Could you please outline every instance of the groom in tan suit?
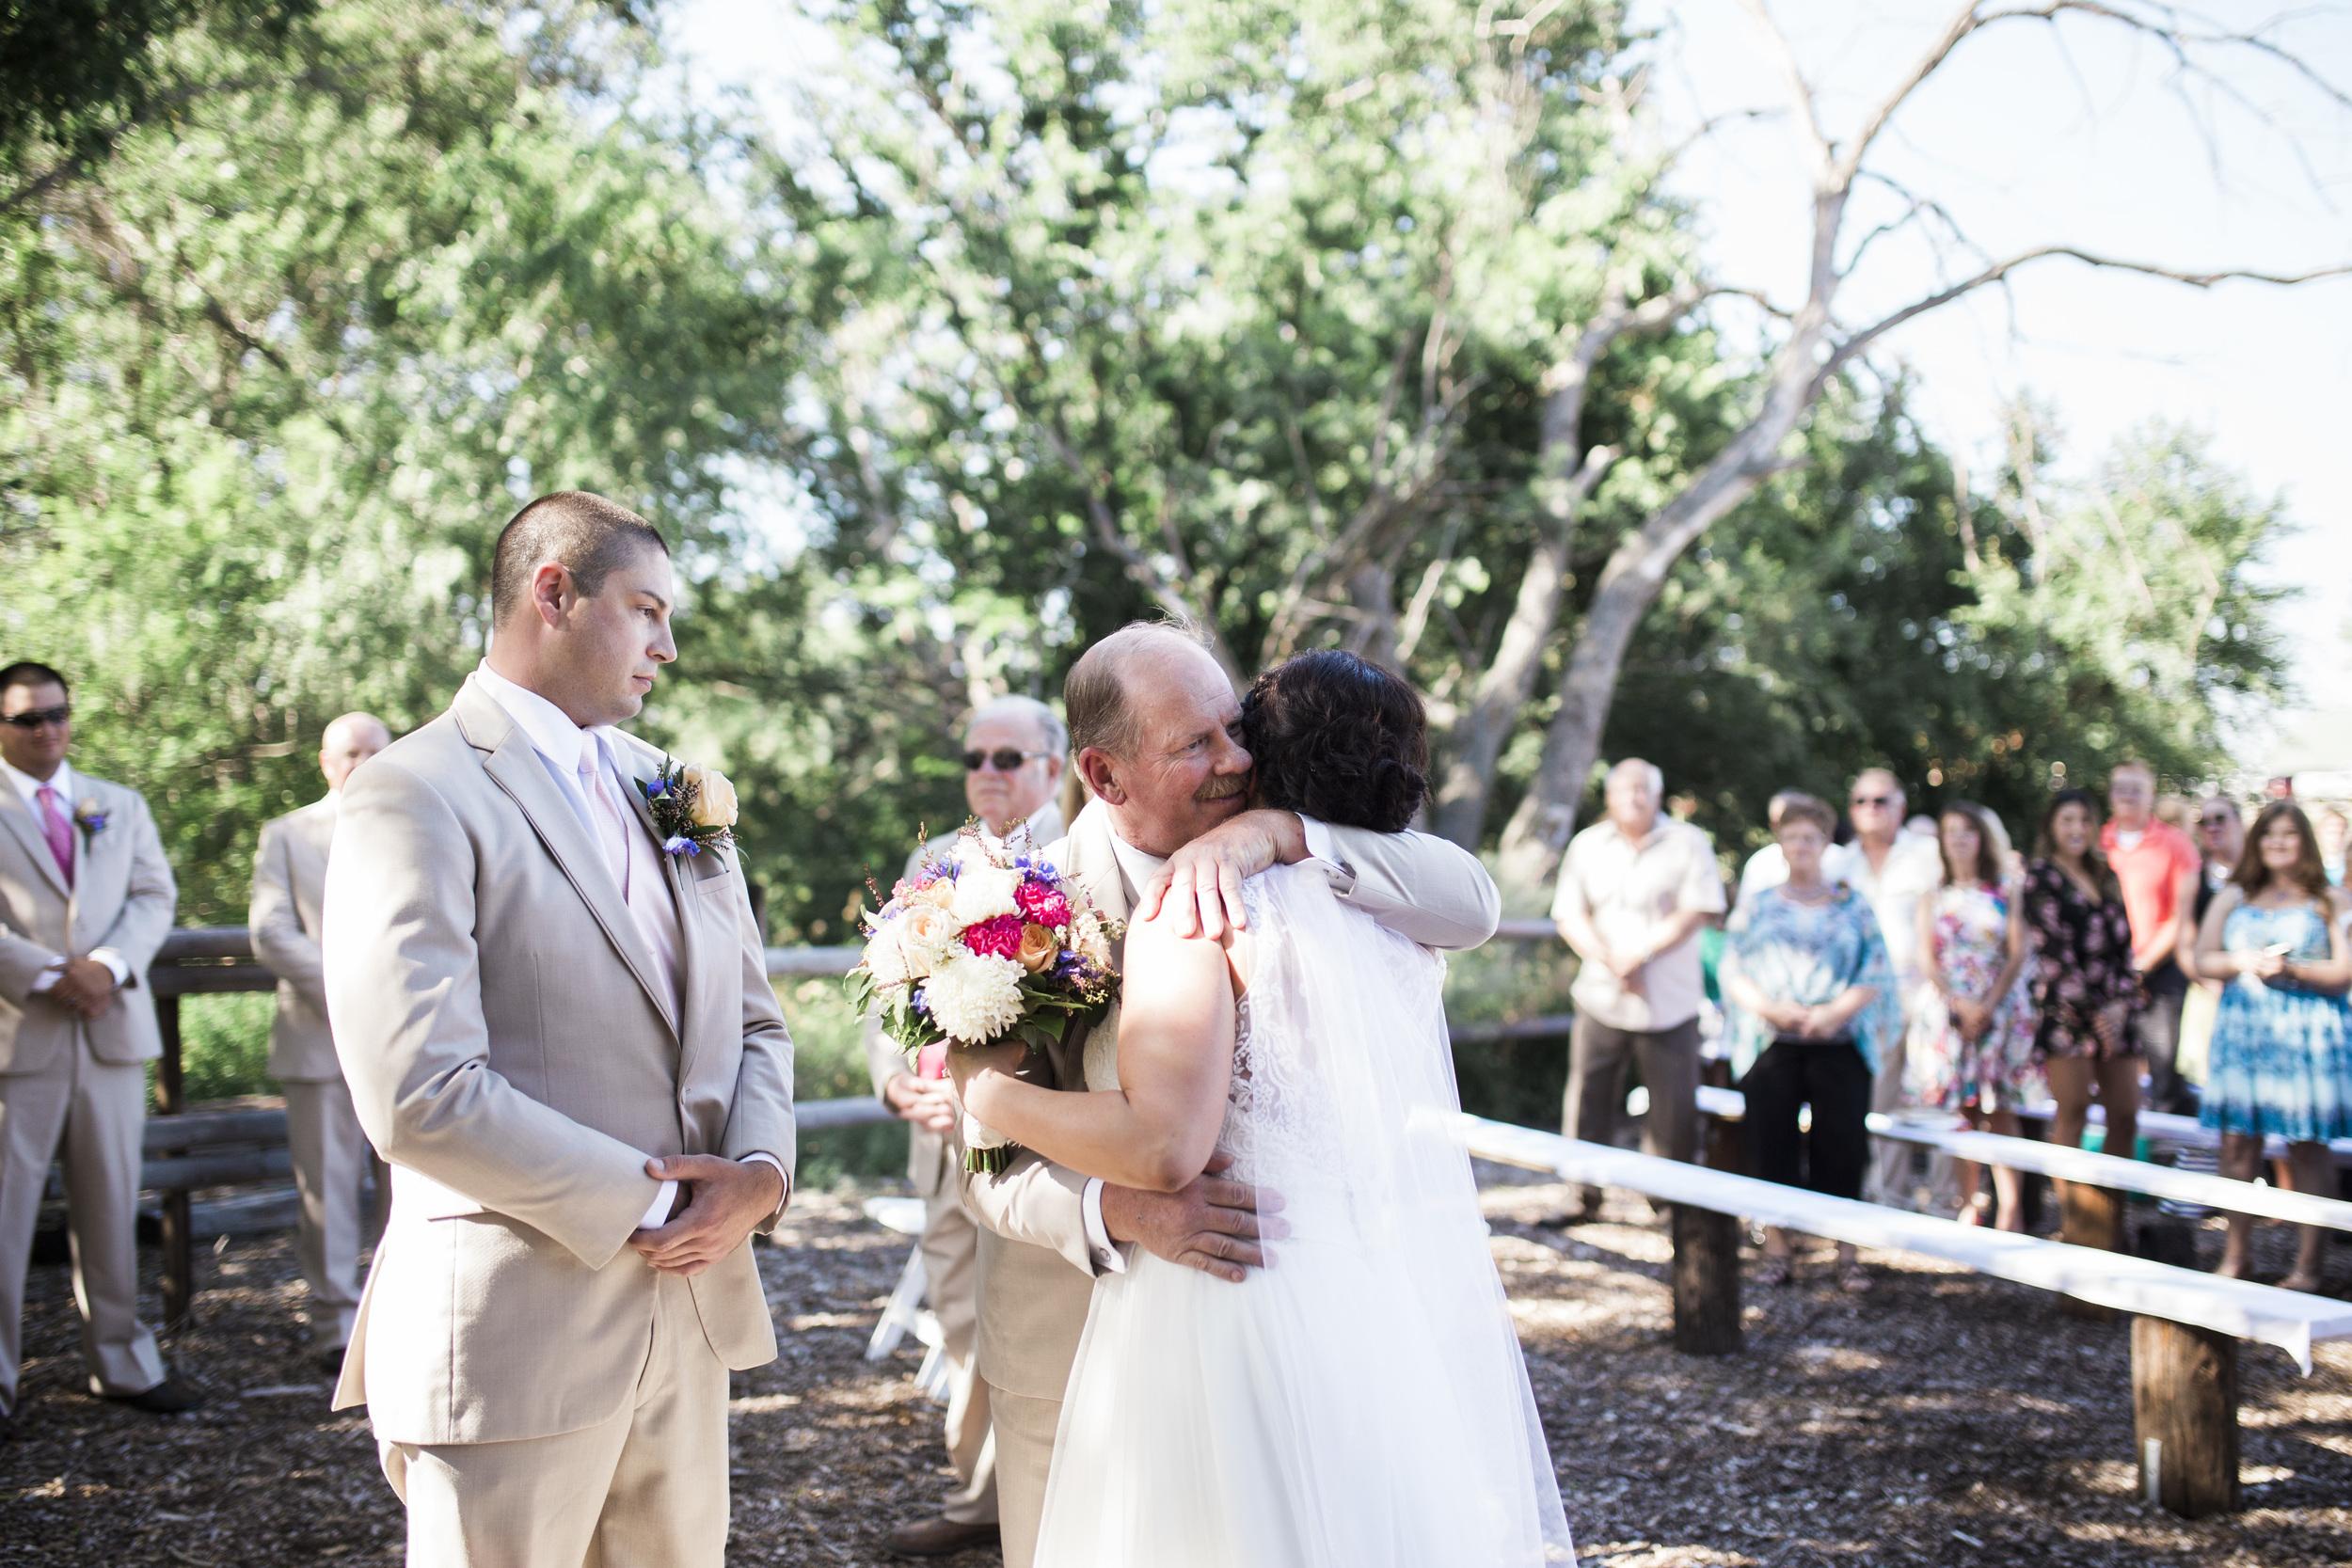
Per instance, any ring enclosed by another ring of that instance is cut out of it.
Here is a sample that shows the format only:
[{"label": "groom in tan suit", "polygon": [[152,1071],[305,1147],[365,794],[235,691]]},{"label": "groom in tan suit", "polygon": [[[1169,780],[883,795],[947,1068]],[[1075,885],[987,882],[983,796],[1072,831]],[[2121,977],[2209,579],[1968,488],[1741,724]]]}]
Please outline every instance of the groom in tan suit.
[{"label": "groom in tan suit", "polygon": [[[1238,744],[1240,705],[1231,681],[1200,639],[1177,626],[1131,626],[1094,645],[1072,670],[1064,691],[1072,748],[1095,800],[1048,854],[1110,918],[1124,921],[1169,897],[1188,901],[1213,932],[1240,911],[1242,879],[1275,863],[1317,863],[1341,898],[1417,942],[1442,948],[1472,948],[1491,937],[1500,916],[1500,895],[1478,860],[1446,841],[1417,833],[1382,834],[1316,823],[1288,812],[1248,810],[1252,757]],[[1234,1281],[1262,1261],[1254,1193],[1208,1174],[1173,1195],[1111,1187],[1023,1151],[997,1176],[963,1174],[965,1202],[981,1227],[978,1372],[989,1387],[996,1444],[999,1517],[1007,1568],[1028,1568],[1034,1556],[1058,1413],[1098,1276],[1123,1271],[1131,1245]],[[1096,1027],[1073,1029],[1042,1069],[1041,1081],[1070,1091],[1117,1087],[1117,1008]]]},{"label": "groom in tan suit", "polygon": [[641,790],[661,754],[611,727],[636,714],[675,650],[669,625],[675,592],[667,549],[649,524],[601,497],[564,492],[532,502],[501,532],[493,567],[493,646],[446,713],[372,759],[346,785],[327,875],[324,969],[330,1022],[361,1125],[393,1168],[393,1217],[376,1254],[335,1404],[367,1403],[388,1478],[407,1507],[410,1564],[549,1568],[721,1564],[728,1528],[727,1373],[772,1360],[776,1344],[749,1240],[782,1215],[794,1149],[790,1053],[735,851],[667,854]]}]

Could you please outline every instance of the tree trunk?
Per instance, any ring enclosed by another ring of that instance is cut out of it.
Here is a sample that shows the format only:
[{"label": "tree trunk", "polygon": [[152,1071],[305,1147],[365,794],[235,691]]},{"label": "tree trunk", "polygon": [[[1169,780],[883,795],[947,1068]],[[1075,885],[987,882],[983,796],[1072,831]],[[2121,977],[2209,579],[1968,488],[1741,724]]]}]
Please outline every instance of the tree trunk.
[{"label": "tree trunk", "polygon": [[1535,544],[1495,655],[1454,729],[1448,766],[1438,790],[1434,830],[1441,836],[1474,852],[1481,839],[1497,763],[1534,689],[1567,584],[1575,519],[1581,503],[1615,454],[1598,447],[1578,463],[1581,411],[1594,358],[1623,330],[1627,313],[1619,309],[1611,319],[1586,328],[1575,358],[1555,368],[1556,385],[1547,401],[1538,462],[1537,499],[1548,526]]},{"label": "tree trunk", "polygon": [[1506,895],[1530,894],[1549,880],[1575,827],[1575,813],[1594,764],[1627,648],[1676,561],[1713,522],[1737,505],[1779,466],[1778,448],[1814,397],[1810,388],[1820,323],[1801,317],[1798,333],[1776,357],[1773,378],[1758,415],[1675,499],[1620,544],[1605,566],[1590,610],[1573,646],[1562,682],[1560,706],[1549,729],[1536,774],[1503,833],[1498,879]]}]

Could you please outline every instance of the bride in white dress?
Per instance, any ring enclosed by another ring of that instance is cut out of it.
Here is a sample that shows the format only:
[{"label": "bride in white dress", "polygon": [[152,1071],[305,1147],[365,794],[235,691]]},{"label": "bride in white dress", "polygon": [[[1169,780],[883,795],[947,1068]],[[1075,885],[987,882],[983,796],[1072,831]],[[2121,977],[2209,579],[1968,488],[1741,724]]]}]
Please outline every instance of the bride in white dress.
[{"label": "bride in white dress", "polygon": [[[1244,884],[1248,928],[1218,941],[1177,937],[1163,919],[1136,923],[1127,937],[1116,1091],[1076,1095],[1020,1083],[1017,1047],[966,1079],[972,1115],[1067,1167],[1122,1186],[1180,1189],[1220,1149],[1235,1160],[1226,1176],[1259,1187],[1267,1262],[1237,1285],[1145,1253],[1098,1284],[1059,1418],[1036,1568],[1468,1568],[1574,1561],[1554,1473],[1483,1222],[1469,1161],[1450,1124],[1458,1105],[1440,997],[1442,959],[1338,902],[1318,872],[1277,866]],[[1401,829],[1422,799],[1426,752],[1420,702],[1401,680],[1347,654],[1303,654],[1262,676],[1244,704],[1245,742],[1256,759],[1259,803],[1381,831]]]}]

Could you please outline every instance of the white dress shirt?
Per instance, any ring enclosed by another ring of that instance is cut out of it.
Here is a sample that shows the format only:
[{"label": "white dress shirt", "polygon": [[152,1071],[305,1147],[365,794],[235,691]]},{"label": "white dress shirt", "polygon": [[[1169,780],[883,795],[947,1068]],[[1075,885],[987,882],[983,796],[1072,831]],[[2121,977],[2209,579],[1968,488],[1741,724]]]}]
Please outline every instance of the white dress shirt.
[{"label": "white dress shirt", "polygon": [[[587,764],[610,796],[623,822],[628,875],[618,891],[676,999],[682,941],[679,916],[659,860],[660,849],[645,831],[626,831],[638,821],[627,797],[636,786],[618,760],[617,731],[613,726],[580,726],[548,699],[495,673],[485,660],[474,676],[522,731],[594,843],[603,844],[610,834],[581,784],[584,749],[595,748]],[[668,1222],[679,1183],[664,1179],[639,1228],[657,1228]],[[791,1181],[780,1160],[763,1151],[743,1156],[745,1162],[769,1164],[783,1177],[787,1198]]]},{"label": "white dress shirt", "polygon": [[[70,766],[62,762],[49,781],[38,780],[0,760],[0,773],[7,774],[35,823],[45,831],[46,825],[38,795],[44,786],[55,791],[58,808],[71,822],[75,807],[75,784]],[[114,949],[103,947],[92,950],[88,957],[103,964],[113,975],[118,989],[128,982],[130,973],[127,961]],[[68,959],[61,958],[54,961],[29,988],[36,994],[48,990],[62,977]]]}]

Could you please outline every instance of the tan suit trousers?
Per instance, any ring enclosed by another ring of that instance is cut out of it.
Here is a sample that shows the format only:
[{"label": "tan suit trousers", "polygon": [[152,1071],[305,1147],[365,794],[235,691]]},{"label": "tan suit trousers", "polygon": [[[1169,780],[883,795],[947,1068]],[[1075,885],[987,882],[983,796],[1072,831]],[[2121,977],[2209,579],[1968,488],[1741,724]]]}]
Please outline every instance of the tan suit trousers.
[{"label": "tan suit trousers", "polygon": [[17,1406],[25,1276],[43,1187],[53,1156],[62,1162],[84,1356],[93,1393],[136,1394],[164,1382],[165,1370],[152,1333],[137,1317],[136,1208],[147,1092],[144,1064],[106,1064],[94,1058],[84,1032],[76,1030],[67,1062],[40,1072],[0,1076],[0,1410]]},{"label": "tan suit trousers", "polygon": [[389,1170],[377,1161],[359,1126],[347,1085],[340,1078],[327,1082],[285,1082],[289,1143],[299,1203],[295,1250],[311,1296],[310,1327],[313,1345],[320,1350],[342,1349],[350,1341],[361,1292],[359,1256],[373,1227],[363,1188],[373,1165],[380,1201],[389,1197]]},{"label": "tan suit trousers", "polygon": [[949,1399],[944,1437],[959,1484],[944,1502],[943,1516],[961,1524],[989,1523],[997,1519],[994,1446],[991,1437],[991,1393],[975,1370],[977,1330],[977,1227],[961,1203],[958,1183],[946,1181],[926,1198],[926,1226],[919,1243],[924,1263],[928,1301],[942,1328],[944,1356],[949,1370]]},{"label": "tan suit trousers", "polygon": [[1004,1568],[1031,1568],[1041,1531],[1048,1475],[1062,1402],[1017,1395],[1002,1389],[989,1389],[997,1465],[996,1468]]},{"label": "tan suit trousers", "polygon": [[378,1444],[385,1475],[407,1509],[407,1568],[722,1568],[729,1522],[728,1371],[708,1346],[685,1280],[663,1275],[658,1283],[650,1352],[630,1405],[598,1425],[548,1437],[468,1445]]}]

